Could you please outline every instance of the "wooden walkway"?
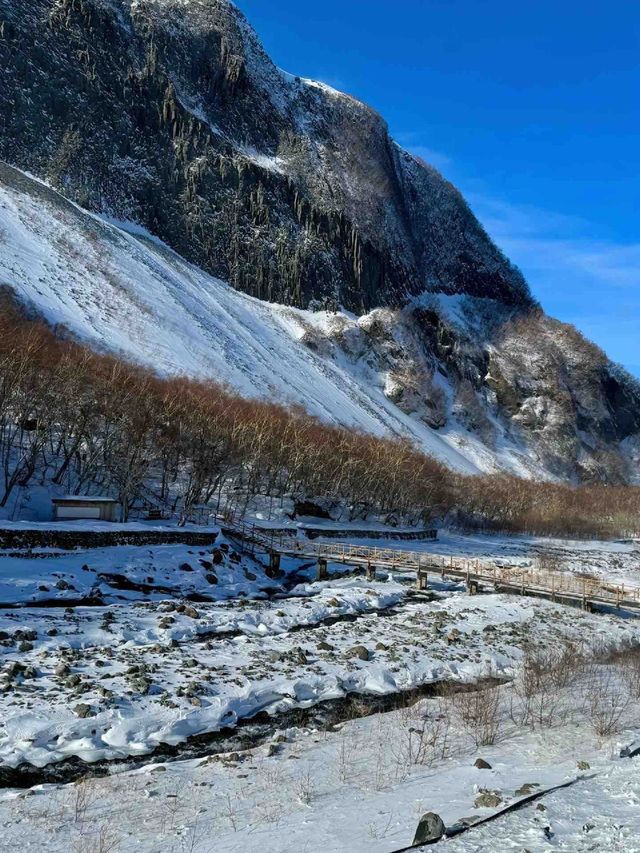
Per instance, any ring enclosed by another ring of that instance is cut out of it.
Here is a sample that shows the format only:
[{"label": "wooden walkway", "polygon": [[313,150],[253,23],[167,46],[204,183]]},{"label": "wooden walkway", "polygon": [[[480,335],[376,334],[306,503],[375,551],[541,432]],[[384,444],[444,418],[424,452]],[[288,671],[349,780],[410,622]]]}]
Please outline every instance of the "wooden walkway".
[{"label": "wooden walkway", "polygon": [[577,575],[570,572],[552,572],[518,566],[506,566],[484,560],[448,557],[425,552],[335,543],[322,543],[300,540],[287,536],[266,536],[263,531],[248,527],[234,530],[258,550],[266,550],[271,556],[272,566],[278,569],[281,556],[317,561],[319,579],[327,578],[327,563],[338,563],[365,568],[372,579],[377,568],[417,574],[417,589],[427,589],[429,575],[441,578],[451,577],[465,582],[470,593],[478,593],[488,586],[500,592],[543,598],[589,610],[595,607],[606,607],[640,609],[640,588]]}]

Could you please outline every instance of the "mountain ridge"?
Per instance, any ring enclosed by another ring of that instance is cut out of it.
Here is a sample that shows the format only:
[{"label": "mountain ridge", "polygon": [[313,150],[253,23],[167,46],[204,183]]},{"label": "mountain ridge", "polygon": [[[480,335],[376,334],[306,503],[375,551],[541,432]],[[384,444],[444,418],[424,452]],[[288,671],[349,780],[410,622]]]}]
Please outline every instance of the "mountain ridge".
[{"label": "mountain ridge", "polygon": [[13,0],[0,0],[4,27],[0,48],[8,73],[5,94],[0,93],[0,114],[6,129],[0,140],[0,157],[44,178],[87,209],[108,210],[118,218],[138,221],[186,257],[239,289],[264,299],[304,307],[344,306],[360,314],[380,305],[400,305],[424,289],[497,298],[512,304],[530,305],[531,298],[524,279],[490,240],[458,192],[434,170],[421,164],[391,141],[385,121],[365,104],[323,85],[300,80],[275,68],[239,9],[225,0],[188,4],[175,0],[129,2],[116,0],[35,0],[28,12]]},{"label": "mountain ridge", "polygon": [[0,167],[0,224],[11,237],[0,243],[0,280],[53,323],[63,323],[83,340],[166,372],[217,378],[249,396],[273,397],[350,428],[404,437],[461,471],[509,472],[568,481],[637,482],[640,478],[640,391],[637,384],[573,329],[543,315],[521,274],[493,244],[458,191],[434,169],[403,150],[390,138],[385,121],[370,107],[323,84],[290,76],[273,65],[242,13],[226,0],[34,0],[26,11],[17,0],[0,0],[0,53],[6,84],[0,92],[0,157],[13,166]]}]

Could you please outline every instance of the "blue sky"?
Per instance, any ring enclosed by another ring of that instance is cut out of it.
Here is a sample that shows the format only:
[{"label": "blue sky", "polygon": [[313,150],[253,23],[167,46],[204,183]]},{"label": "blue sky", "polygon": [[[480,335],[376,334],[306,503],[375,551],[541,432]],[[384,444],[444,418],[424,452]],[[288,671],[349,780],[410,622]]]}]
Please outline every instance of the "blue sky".
[{"label": "blue sky", "polygon": [[582,0],[398,0],[325,0],[311,4],[293,0],[237,0],[276,63],[292,73],[322,80],[369,103],[386,118],[397,141],[434,164],[461,189],[493,237],[525,273],[535,294],[548,312],[577,326],[640,377],[640,214],[640,4],[623,0]]}]

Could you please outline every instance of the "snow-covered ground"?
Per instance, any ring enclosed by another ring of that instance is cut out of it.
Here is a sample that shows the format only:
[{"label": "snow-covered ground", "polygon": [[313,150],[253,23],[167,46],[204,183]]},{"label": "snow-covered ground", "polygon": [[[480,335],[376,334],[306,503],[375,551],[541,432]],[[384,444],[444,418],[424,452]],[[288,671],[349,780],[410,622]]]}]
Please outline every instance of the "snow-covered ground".
[{"label": "snow-covered ground", "polygon": [[[138,226],[108,221],[80,209],[38,181],[0,163],[0,280],[55,324],[62,324],[93,347],[122,353],[126,357],[164,373],[213,378],[250,397],[269,397],[287,404],[296,403],[321,418],[378,435],[407,436],[428,453],[460,471],[472,473],[502,468],[524,475],[548,476],[532,454],[503,437],[492,451],[477,436],[458,424],[452,415],[446,428],[435,431],[417,416],[404,413],[384,394],[389,381],[388,371],[371,364],[367,354],[349,355],[335,343],[336,336],[357,342],[376,316],[357,318],[347,313],[310,312],[263,302],[240,293],[188,263]],[[455,314],[462,297],[438,296],[440,310]]]},{"label": "snow-covered ground", "polygon": [[[638,759],[619,758],[620,748],[633,741],[640,731],[636,707],[627,710],[618,735],[604,738],[596,736],[581,710],[581,696],[569,689],[563,711],[554,724],[539,730],[509,719],[511,697],[506,687],[501,698],[499,729],[495,744],[480,746],[456,709],[455,699],[427,699],[412,707],[342,723],[327,730],[306,726],[277,730],[265,745],[192,760],[151,764],[133,771],[121,766],[117,775],[73,785],[40,784],[27,792],[7,791],[0,795],[1,850],[118,850],[248,853],[292,853],[321,851],[365,853],[389,853],[410,844],[420,815],[435,810],[450,828],[464,820],[482,819],[531,794],[578,779],[575,786],[544,796],[522,810],[442,844],[444,849],[498,853],[503,851],[592,850],[637,851],[640,826]],[[499,800],[499,805],[483,805],[483,791]],[[490,766],[482,770],[474,765],[479,757]]]},{"label": "snow-covered ground", "polygon": [[[597,734],[591,696],[603,673],[615,670],[606,652],[640,646],[640,623],[631,618],[586,613],[539,600],[492,594],[471,597],[456,583],[434,581],[428,596],[416,594],[408,577],[382,574],[373,582],[333,565],[328,581],[313,581],[314,568],[288,558],[279,579],[268,578],[260,562],[220,535],[213,548],[200,549],[179,545],[104,548],[0,557],[1,595],[27,606],[0,610],[0,776],[10,785],[28,765],[44,782],[26,791],[0,790],[0,850],[102,851],[285,852],[343,851],[389,853],[410,843],[420,814],[435,810],[450,827],[464,818],[483,818],[531,792],[583,777],[575,786],[550,795],[518,812],[445,843],[453,850],[639,849],[629,845],[640,825],[631,805],[638,793],[632,770],[639,759],[619,758],[620,747],[640,739],[637,697],[624,699],[614,731]],[[389,545],[526,562],[537,549],[561,550],[569,568],[633,575],[634,546],[443,534],[437,542],[384,541]],[[526,714],[520,680],[525,655],[566,650],[570,659],[594,658],[571,675]],[[486,683],[489,678],[503,682],[496,693],[499,722],[494,743],[480,745],[461,694],[429,695],[428,685]],[[107,604],[94,607],[41,607],[31,597],[77,596],[98,589]],[[104,768],[109,761],[113,776],[73,785],[53,784],[57,773],[79,774],[77,759]],[[121,590],[103,579],[118,574],[146,588]],[[475,803],[486,789],[501,801],[489,807]],[[634,669],[616,669],[616,686],[625,671],[637,687]],[[548,713],[553,717],[546,726],[532,722]],[[492,769],[473,766],[479,755]],[[77,590],[57,588],[61,578]]]},{"label": "snow-covered ground", "polygon": [[212,550],[181,544],[157,545],[128,545],[67,551],[51,548],[41,548],[23,552],[0,553],[0,604],[49,602],[53,600],[61,604],[66,600],[77,600],[88,596],[100,598],[106,603],[146,598],[157,601],[168,596],[210,600],[231,598],[264,596],[263,589],[277,587],[277,583],[267,577],[261,564],[252,564],[251,569],[222,537]]}]

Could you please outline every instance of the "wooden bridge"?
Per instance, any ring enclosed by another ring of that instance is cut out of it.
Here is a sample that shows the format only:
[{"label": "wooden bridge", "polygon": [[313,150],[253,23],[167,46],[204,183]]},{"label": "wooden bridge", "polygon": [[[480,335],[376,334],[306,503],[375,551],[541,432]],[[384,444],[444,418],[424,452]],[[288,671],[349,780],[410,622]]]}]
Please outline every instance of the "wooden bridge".
[{"label": "wooden bridge", "polygon": [[449,577],[464,581],[470,593],[477,593],[489,586],[499,592],[542,598],[591,610],[596,607],[632,608],[640,610],[640,588],[567,572],[551,572],[529,567],[506,565],[484,560],[449,557],[425,552],[335,543],[310,542],[283,535],[267,536],[263,530],[247,526],[240,529],[235,526],[227,532],[239,535],[256,550],[266,551],[270,555],[271,569],[278,571],[282,556],[317,561],[319,579],[326,579],[328,563],[337,563],[365,568],[369,577],[373,580],[377,568],[394,571],[416,573],[418,589],[427,590],[429,575],[443,579]]}]

